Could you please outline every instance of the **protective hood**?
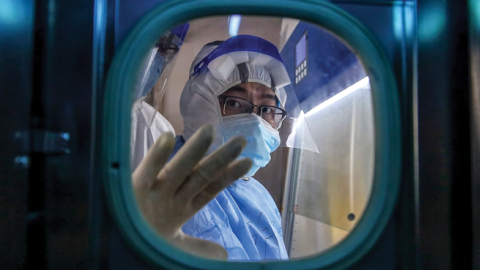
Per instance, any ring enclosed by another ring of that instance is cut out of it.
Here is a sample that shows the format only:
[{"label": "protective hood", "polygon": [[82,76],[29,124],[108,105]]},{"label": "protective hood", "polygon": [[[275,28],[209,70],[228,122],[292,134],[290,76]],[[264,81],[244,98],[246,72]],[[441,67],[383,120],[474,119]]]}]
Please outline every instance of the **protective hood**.
[{"label": "protective hood", "polygon": [[[199,62],[198,57],[194,60],[193,71],[182,93],[180,100],[180,112],[182,116],[184,125],[183,137],[186,141],[203,125],[210,124],[218,128],[223,121],[217,96],[236,85],[247,82],[255,82],[260,83],[272,89],[277,96],[281,107],[285,107],[286,95],[283,86],[288,85],[290,81],[277,49],[274,45],[267,41],[254,36],[237,36],[222,43],[212,50],[212,46],[202,50],[198,55],[205,54],[207,50],[212,51]],[[217,133],[209,153],[216,149],[224,143],[222,135]],[[244,52],[238,45],[240,41],[250,45]],[[251,47],[252,39],[259,48]]]}]

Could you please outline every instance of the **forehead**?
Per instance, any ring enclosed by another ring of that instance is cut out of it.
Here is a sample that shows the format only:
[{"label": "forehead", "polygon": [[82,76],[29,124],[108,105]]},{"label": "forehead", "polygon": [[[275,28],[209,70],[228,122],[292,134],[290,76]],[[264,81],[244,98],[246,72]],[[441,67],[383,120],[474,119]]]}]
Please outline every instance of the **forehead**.
[{"label": "forehead", "polygon": [[242,83],[235,86],[231,88],[224,92],[225,96],[226,95],[236,92],[236,93],[241,92],[245,92],[243,93],[248,95],[269,96],[275,96],[275,95],[274,91],[270,88],[260,83],[254,82],[245,82],[247,83]]}]

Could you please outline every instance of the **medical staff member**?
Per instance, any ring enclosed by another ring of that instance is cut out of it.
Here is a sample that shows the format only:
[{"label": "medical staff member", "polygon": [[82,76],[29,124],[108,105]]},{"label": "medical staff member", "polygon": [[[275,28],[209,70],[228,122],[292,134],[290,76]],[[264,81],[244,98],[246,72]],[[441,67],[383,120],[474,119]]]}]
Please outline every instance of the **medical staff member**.
[{"label": "medical staff member", "polygon": [[[149,149],[161,134],[168,132],[175,133],[174,129],[167,119],[157,111],[164,93],[166,82],[180,47],[183,43],[185,37],[189,27],[188,22],[172,29],[163,35],[158,41],[145,60],[142,68],[139,73],[139,76],[134,94],[135,101],[132,108],[131,158],[131,168],[133,172]],[[158,82],[159,86],[154,88]]]},{"label": "medical staff member", "polygon": [[[277,48],[269,42],[258,37],[244,35],[231,38],[222,43],[196,65],[183,91],[180,102],[180,109],[186,130],[173,141],[171,135],[162,136],[133,175],[133,183],[139,207],[152,227],[168,241],[180,248],[198,255],[211,258],[241,261],[287,260],[288,256],[283,241],[280,214],[270,194],[259,182],[252,177],[259,168],[266,166],[270,160],[270,155],[280,145],[279,129],[286,116],[285,109],[286,96],[283,86],[290,83]],[[173,157],[169,163],[166,153],[173,150]]]}]

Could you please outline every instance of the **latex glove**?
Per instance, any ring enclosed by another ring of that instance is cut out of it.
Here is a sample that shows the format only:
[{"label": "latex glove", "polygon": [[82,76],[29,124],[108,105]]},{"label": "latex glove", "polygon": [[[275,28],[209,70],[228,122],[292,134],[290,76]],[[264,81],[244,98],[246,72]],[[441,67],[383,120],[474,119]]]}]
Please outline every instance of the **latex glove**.
[{"label": "latex glove", "polygon": [[223,247],[215,243],[186,235],[182,232],[181,227],[203,207],[225,188],[248,172],[253,163],[248,159],[235,160],[246,145],[246,140],[240,137],[234,138],[208,156],[203,158],[214,137],[214,128],[210,126],[204,126],[195,133],[176,154],[171,161],[166,164],[175,143],[173,135],[169,133],[163,134],[150,149],[147,154],[132,175],[135,195],[139,208],[147,221],[158,234],[175,246],[193,254],[214,259],[226,259],[228,255]]}]

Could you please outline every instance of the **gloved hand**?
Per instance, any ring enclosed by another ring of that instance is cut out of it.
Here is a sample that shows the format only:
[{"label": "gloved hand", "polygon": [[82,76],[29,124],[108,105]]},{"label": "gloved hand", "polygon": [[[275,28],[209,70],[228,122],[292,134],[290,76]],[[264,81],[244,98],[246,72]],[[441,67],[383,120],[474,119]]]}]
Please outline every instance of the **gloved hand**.
[{"label": "gloved hand", "polygon": [[234,181],[246,174],[253,163],[248,159],[235,160],[246,145],[246,139],[239,137],[233,138],[209,156],[204,156],[214,137],[214,128],[210,126],[203,126],[185,144],[172,159],[170,162],[166,163],[173,149],[175,141],[171,133],[163,134],[149,150],[147,154],[132,175],[134,191],[139,208],[147,221],[158,234],[175,246],[193,254],[213,259],[226,259],[228,255],[223,247],[215,243],[186,235],[182,232],[181,227],[220,192]]}]

